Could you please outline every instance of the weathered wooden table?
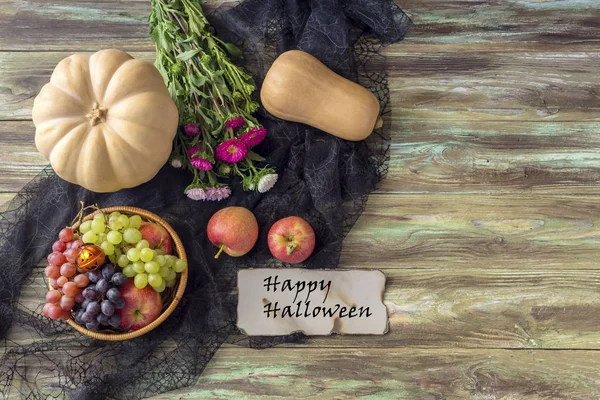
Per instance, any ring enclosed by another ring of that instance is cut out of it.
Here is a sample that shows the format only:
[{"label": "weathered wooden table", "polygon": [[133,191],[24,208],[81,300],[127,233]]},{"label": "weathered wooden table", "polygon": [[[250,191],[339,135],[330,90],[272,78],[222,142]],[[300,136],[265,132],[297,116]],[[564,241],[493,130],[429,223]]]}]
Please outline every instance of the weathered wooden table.
[{"label": "weathered wooden table", "polygon": [[[221,348],[195,386],[156,397],[164,399],[195,398],[244,399],[292,398],[447,399],[600,399],[600,141],[600,2],[596,0],[397,0],[417,25],[404,42],[385,48],[390,64],[393,116],[393,140],[389,175],[344,243],[341,266],[347,268],[381,268],[389,279],[385,300],[390,312],[391,331],[382,337],[343,336],[312,339],[304,345],[288,345],[262,351],[230,346]],[[152,61],[154,48],[147,34],[146,19],[150,9],[148,0],[0,0],[0,202],[6,202],[47,164],[33,144],[32,101],[58,61],[71,53],[115,47]]]}]

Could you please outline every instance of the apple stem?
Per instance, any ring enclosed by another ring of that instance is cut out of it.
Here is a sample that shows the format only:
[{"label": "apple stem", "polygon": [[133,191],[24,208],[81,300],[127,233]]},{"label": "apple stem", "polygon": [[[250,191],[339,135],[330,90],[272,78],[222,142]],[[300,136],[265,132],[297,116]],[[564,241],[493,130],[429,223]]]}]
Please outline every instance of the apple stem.
[{"label": "apple stem", "polygon": [[291,255],[293,251],[294,251],[297,246],[298,245],[294,242],[288,245],[287,246],[287,254],[290,255]]},{"label": "apple stem", "polygon": [[224,245],[226,244],[222,244],[219,249],[219,250],[215,256],[213,257],[216,259],[218,259],[220,255],[223,251],[226,246]]}]

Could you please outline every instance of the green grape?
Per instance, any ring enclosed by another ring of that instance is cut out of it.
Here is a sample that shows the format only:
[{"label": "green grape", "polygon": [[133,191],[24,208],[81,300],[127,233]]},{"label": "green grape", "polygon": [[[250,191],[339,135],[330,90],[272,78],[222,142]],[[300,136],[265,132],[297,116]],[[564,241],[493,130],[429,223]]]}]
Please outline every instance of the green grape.
[{"label": "green grape", "polygon": [[164,278],[167,278],[169,275],[171,271],[168,267],[165,266],[161,266],[159,271],[159,275]]},{"label": "green grape", "polygon": [[130,248],[127,252],[127,257],[130,261],[135,262],[139,260],[140,258],[140,250],[136,248]]},{"label": "green grape", "polygon": [[166,261],[167,263],[166,257],[163,255],[158,255],[157,257],[156,255],[156,260],[154,261],[158,262],[161,267],[164,266],[166,266]]},{"label": "green grape", "polygon": [[102,242],[100,246],[106,255],[110,256],[114,255],[115,249],[113,244],[109,242],[105,241],[103,242]]},{"label": "green grape", "polygon": [[125,215],[120,215],[118,218],[119,221],[121,225],[125,228],[129,227],[130,223],[129,218]]},{"label": "green grape", "polygon": [[136,244],[136,247],[139,249],[149,248],[149,242],[147,240],[143,239]]},{"label": "green grape", "polygon": [[103,232],[99,234],[98,235],[98,241],[101,243],[107,240],[106,239],[107,234]]},{"label": "green grape", "polygon": [[120,248],[119,247],[115,247],[115,255],[117,259],[123,254]]},{"label": "green grape", "polygon": [[122,268],[126,267],[129,263],[129,260],[126,255],[122,254],[122,255],[118,257],[117,261],[118,265]]},{"label": "green grape", "polygon": [[151,274],[156,274],[159,272],[160,268],[160,267],[158,263],[154,261],[150,261],[145,264],[145,271]]},{"label": "green grape", "polygon": [[142,222],[142,218],[138,215],[134,215],[129,218],[129,226],[133,228],[138,228],[140,227]]},{"label": "green grape", "polygon": [[111,230],[107,235],[107,241],[115,245],[117,245],[121,243],[122,241],[122,234],[119,232],[115,230]]},{"label": "green grape", "polygon": [[114,254],[110,255],[108,257],[111,263],[114,264],[115,264],[117,259]]},{"label": "green grape", "polygon": [[98,238],[97,234],[91,231],[88,231],[83,235],[82,240],[85,243],[92,243],[96,242]]},{"label": "green grape", "polygon": [[163,284],[163,280],[161,276],[157,273],[150,273],[148,276],[148,283],[154,288],[156,288]]},{"label": "green grape", "polygon": [[134,277],[136,274],[136,270],[135,272],[132,265],[128,265],[122,269],[122,273],[129,278]]},{"label": "green grape", "polygon": [[123,238],[126,242],[131,243],[136,243],[142,240],[142,235],[140,231],[134,228],[126,228],[123,234]]},{"label": "green grape", "polygon": [[175,264],[173,268],[175,271],[175,272],[179,273],[183,271],[187,268],[187,263],[185,260],[179,259],[175,262]]},{"label": "green grape", "polygon": [[116,211],[115,211],[110,214],[109,215],[109,219],[115,217],[117,217],[121,215],[120,212]]},{"label": "green grape", "polygon": [[132,267],[135,272],[139,274],[141,273],[145,273],[145,265],[143,262],[139,261],[135,262],[134,262]]},{"label": "green grape", "polygon": [[166,288],[166,282],[163,280],[160,286],[154,288],[155,291],[159,293],[162,293]]},{"label": "green grape", "polygon": [[177,259],[178,258],[172,255],[167,255],[165,256],[166,260],[166,265],[170,268],[172,268],[174,266]]},{"label": "green grape", "polygon": [[175,286],[176,282],[176,280],[174,279],[172,280],[168,280],[164,281],[166,282],[166,287],[172,288],[171,287]]},{"label": "green grape", "polygon": [[95,213],[93,220],[100,221],[104,222],[105,220],[105,215],[102,213],[97,213],[96,215]]},{"label": "green grape", "polygon": [[146,248],[142,248],[140,251],[140,257],[141,261],[146,262],[150,262],[155,257],[155,253],[152,249]]},{"label": "green grape", "polygon": [[177,276],[177,273],[173,270],[169,270],[169,273],[167,277],[166,276],[167,281],[172,281],[176,280]]},{"label": "green grape", "polygon": [[134,279],[134,284],[138,289],[142,289],[147,286],[148,282],[148,275],[144,273],[143,273],[136,275]]},{"label": "green grape", "polygon": [[161,249],[155,249],[156,255],[164,255],[164,251]]},{"label": "green grape", "polygon": [[91,231],[97,234],[103,233],[105,229],[105,224],[103,219],[96,219],[95,217],[91,224]]},{"label": "green grape", "polygon": [[122,229],[123,227],[119,221],[119,218],[117,217],[111,217],[109,220],[108,224],[110,228],[111,229],[116,231]]},{"label": "green grape", "polygon": [[85,221],[81,224],[79,229],[82,234],[84,234],[91,230],[92,221],[88,221],[90,220],[86,221]]}]

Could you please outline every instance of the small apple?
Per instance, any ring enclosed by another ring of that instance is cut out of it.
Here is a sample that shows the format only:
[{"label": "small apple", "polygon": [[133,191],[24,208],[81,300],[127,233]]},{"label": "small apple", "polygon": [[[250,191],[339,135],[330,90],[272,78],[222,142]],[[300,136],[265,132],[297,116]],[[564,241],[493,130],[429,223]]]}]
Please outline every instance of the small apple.
[{"label": "small apple", "polygon": [[209,221],[207,228],[208,239],[214,245],[220,248],[214,258],[218,258],[222,251],[233,257],[239,257],[244,255],[250,251],[254,246],[258,237],[258,224],[256,219],[252,212],[245,208],[241,207],[228,207],[220,210],[213,215]]},{"label": "small apple", "polygon": [[159,317],[162,311],[163,305],[161,296],[149,285],[141,289],[136,288],[132,279],[128,279],[123,285],[119,286],[120,293],[125,302],[125,306],[121,309],[115,310],[120,316],[120,325],[123,329],[130,330],[138,330],[148,325]]},{"label": "small apple", "polygon": [[279,220],[273,224],[268,233],[268,247],[274,257],[283,262],[290,263],[300,263],[306,260],[313,252],[315,245],[315,234],[313,228],[302,218],[295,216],[291,216]]},{"label": "small apple", "polygon": [[172,240],[167,230],[160,225],[152,222],[143,222],[138,229],[142,235],[142,239],[148,240],[150,249],[161,249],[165,255],[172,254],[172,250],[173,246]]}]

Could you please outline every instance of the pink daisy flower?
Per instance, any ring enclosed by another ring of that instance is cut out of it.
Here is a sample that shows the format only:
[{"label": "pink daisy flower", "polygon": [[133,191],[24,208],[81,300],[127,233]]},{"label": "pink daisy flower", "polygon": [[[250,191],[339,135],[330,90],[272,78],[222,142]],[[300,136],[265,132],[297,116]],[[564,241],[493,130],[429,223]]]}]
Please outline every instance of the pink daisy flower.
[{"label": "pink daisy flower", "polygon": [[196,157],[195,157],[190,160],[191,163],[196,169],[204,171],[212,170],[213,167],[211,163],[207,160],[202,158]]},{"label": "pink daisy flower", "polygon": [[189,124],[184,127],[184,131],[187,136],[197,136],[199,133],[199,129],[197,125],[193,124]]},{"label": "pink daisy flower", "polygon": [[204,189],[198,188],[192,188],[194,189],[189,189],[186,193],[186,194],[190,199],[198,201],[201,200],[206,200],[207,198],[207,194]]},{"label": "pink daisy flower", "polygon": [[258,128],[253,128],[248,132],[240,137],[239,139],[243,142],[249,147],[253,147],[257,145],[263,141],[267,133],[266,129],[262,126]]},{"label": "pink daisy flower", "polygon": [[196,147],[189,148],[187,151],[187,153],[189,157],[193,157],[196,153],[198,153],[202,151],[202,149],[200,146],[196,146]]},{"label": "pink daisy flower", "polygon": [[244,126],[246,120],[242,117],[236,117],[225,122],[225,126],[234,130],[234,131]]},{"label": "pink daisy flower", "polygon": [[248,148],[243,142],[238,139],[230,139],[220,144],[215,150],[215,157],[219,160],[231,163],[236,163],[241,160],[245,158],[248,153]]},{"label": "pink daisy flower", "polygon": [[225,199],[229,197],[231,193],[231,190],[227,187],[218,188],[214,187],[210,187],[206,189],[206,196],[207,196],[206,200],[211,201],[220,201]]}]

